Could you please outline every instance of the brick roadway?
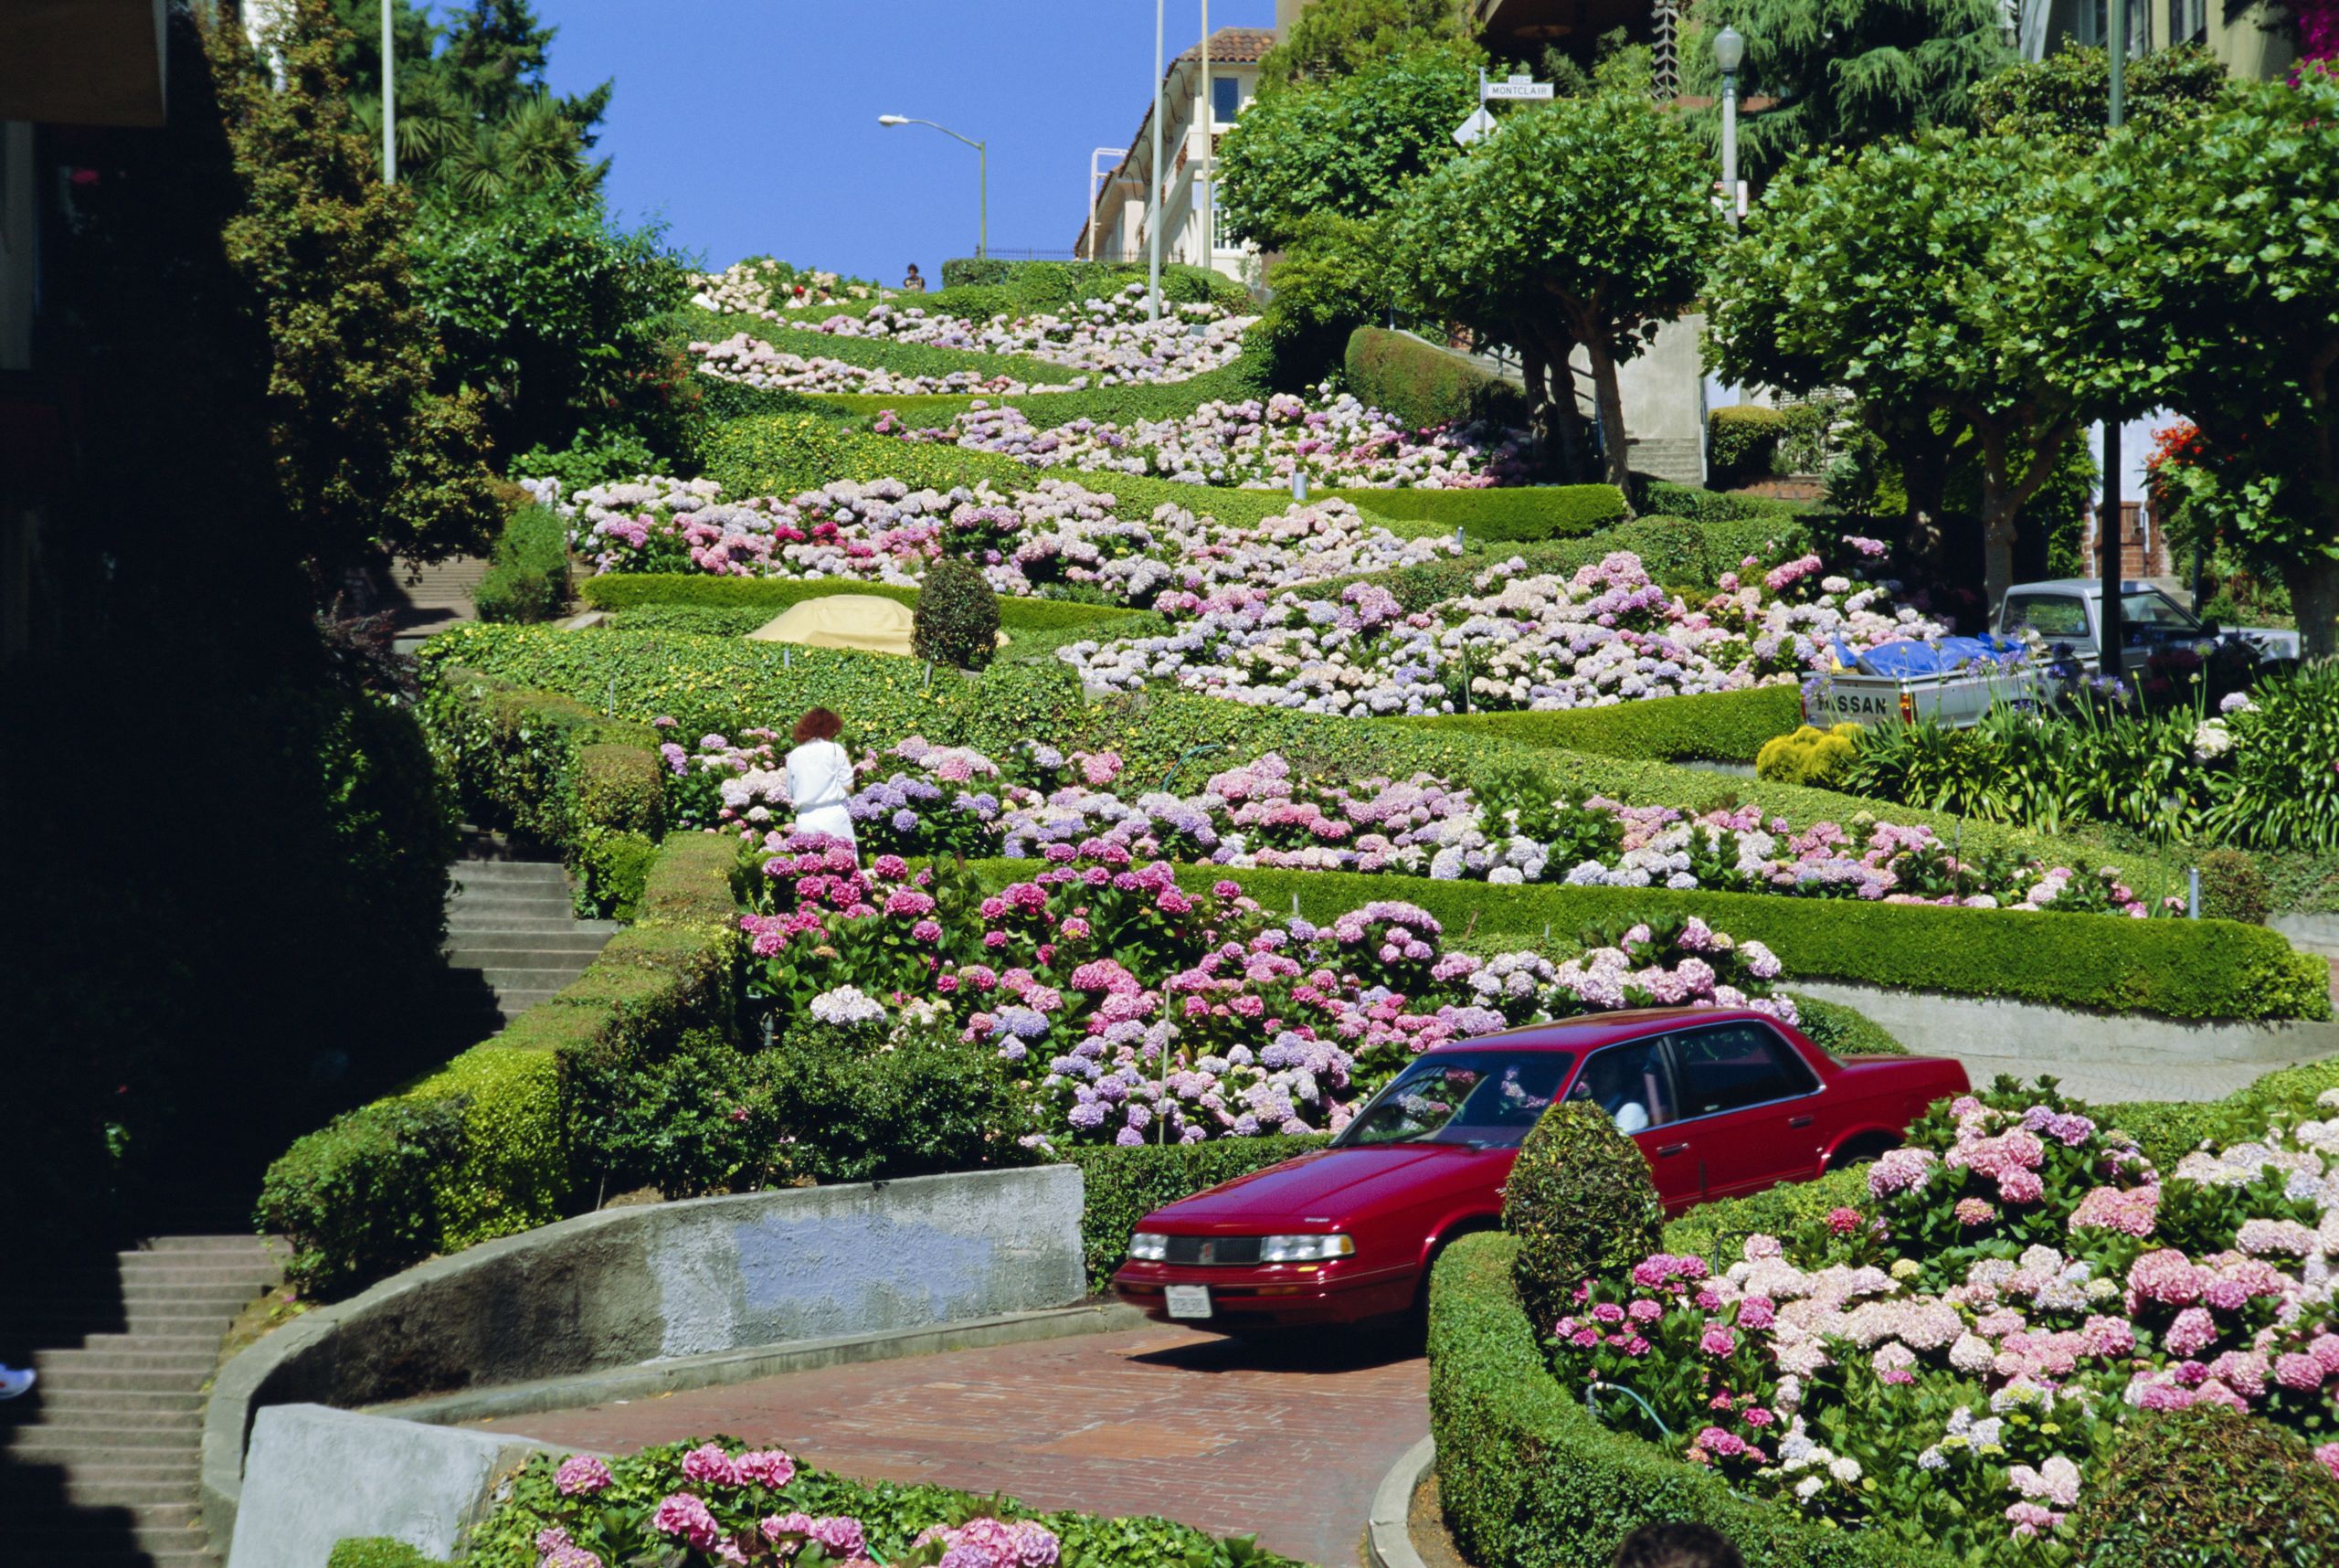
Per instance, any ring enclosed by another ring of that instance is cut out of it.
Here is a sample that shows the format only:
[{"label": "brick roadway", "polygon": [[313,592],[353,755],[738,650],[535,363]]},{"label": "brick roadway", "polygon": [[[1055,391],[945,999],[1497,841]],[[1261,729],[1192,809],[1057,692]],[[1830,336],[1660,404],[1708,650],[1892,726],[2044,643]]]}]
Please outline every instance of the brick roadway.
[{"label": "brick roadway", "polygon": [[475,1425],[608,1454],[714,1432],[783,1448],[823,1468],[852,1477],[937,1483],[982,1494],[1003,1490],[1034,1506],[1115,1515],[1161,1514],[1219,1534],[1256,1534],[1268,1548],[1325,1568],[1356,1564],[1373,1489],[1386,1470],[1427,1431],[1425,1362],[1413,1348],[1342,1344],[1265,1350],[1178,1328],[1146,1329],[826,1369],[633,1402],[507,1417]]}]

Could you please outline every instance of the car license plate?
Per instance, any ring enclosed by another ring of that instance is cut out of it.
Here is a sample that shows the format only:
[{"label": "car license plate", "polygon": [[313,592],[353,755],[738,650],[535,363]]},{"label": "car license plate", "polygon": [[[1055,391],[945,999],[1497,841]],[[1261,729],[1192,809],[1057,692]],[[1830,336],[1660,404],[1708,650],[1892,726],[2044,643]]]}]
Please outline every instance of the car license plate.
[{"label": "car license plate", "polygon": [[1167,1311],[1172,1319],[1206,1319],[1213,1315],[1209,1287],[1201,1286],[1173,1286],[1165,1287]]}]

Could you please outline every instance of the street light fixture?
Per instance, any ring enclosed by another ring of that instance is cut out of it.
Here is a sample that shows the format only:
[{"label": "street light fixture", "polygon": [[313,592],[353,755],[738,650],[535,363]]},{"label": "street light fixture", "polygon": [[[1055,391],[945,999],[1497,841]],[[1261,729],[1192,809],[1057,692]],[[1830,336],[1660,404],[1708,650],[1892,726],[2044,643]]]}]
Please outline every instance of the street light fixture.
[{"label": "street light fixture", "polygon": [[1743,58],[1745,38],[1734,27],[1725,25],[1712,38],[1713,57],[1722,78],[1721,130],[1722,182],[1726,214],[1732,228],[1738,226],[1737,123],[1736,74]]},{"label": "street light fixture", "polygon": [[906,117],[896,114],[884,114],[878,117],[881,126],[891,128],[911,124],[926,125],[975,149],[979,154],[979,228],[977,253],[979,257],[988,255],[987,143],[968,137],[929,120]]}]

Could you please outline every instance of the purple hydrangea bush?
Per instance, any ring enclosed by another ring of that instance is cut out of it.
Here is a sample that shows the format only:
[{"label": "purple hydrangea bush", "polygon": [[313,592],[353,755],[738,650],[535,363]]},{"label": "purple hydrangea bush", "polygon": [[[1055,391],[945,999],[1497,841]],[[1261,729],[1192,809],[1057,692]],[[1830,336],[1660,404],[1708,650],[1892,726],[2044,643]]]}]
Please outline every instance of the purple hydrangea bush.
[{"label": "purple hydrangea bush", "polygon": [[1219,1137],[1339,1129],[1361,1100],[1423,1049],[1539,1019],[1635,1005],[1751,1006],[1794,1022],[1793,1001],[1767,994],[1779,964],[1758,942],[1737,943],[1697,921],[1642,922],[1564,966],[1531,951],[1485,955],[1456,950],[1427,911],[1397,900],[1373,901],[1325,925],[1271,916],[1229,880],[1196,895],[1180,887],[1167,861],[1141,863],[1123,846],[1099,839],[1047,846],[1044,868],[1028,879],[986,893],[963,870],[882,853],[860,862],[840,843],[816,835],[773,833],[747,848],[759,881],[753,913],[741,917],[750,953],[750,992],[778,1011],[849,1027],[890,1023],[986,1052],[1042,1112],[1042,1142],[1191,1142]]},{"label": "purple hydrangea bush", "polygon": [[[2332,1298],[2339,1249],[2339,1090],[2326,1091],[2310,1118],[2278,1117],[2262,1136],[2155,1171],[2129,1137],[2051,1092],[2000,1084],[1937,1107],[1868,1171],[1866,1198],[1787,1236],[1751,1236],[1733,1258],[1653,1255],[1623,1278],[1585,1282],[1551,1331],[1554,1369],[1565,1383],[1593,1386],[1603,1414],[1720,1472],[1736,1487],[1841,1524],[1936,1544],[1979,1563],[2047,1562],[2097,1462],[2131,1413],[2211,1402],[2250,1412],[2301,1433],[2339,1474],[2339,1314]],[[1645,1415],[1615,1389],[1649,1402]]]}]

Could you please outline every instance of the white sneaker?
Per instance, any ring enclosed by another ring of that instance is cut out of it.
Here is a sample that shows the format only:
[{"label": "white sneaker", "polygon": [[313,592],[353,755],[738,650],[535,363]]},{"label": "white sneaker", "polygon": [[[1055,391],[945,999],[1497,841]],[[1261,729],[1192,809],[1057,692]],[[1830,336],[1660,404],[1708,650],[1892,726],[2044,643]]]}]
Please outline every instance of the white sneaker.
[{"label": "white sneaker", "polygon": [[30,1369],[21,1370],[0,1366],[0,1400],[15,1399],[30,1391],[37,1382],[37,1372]]}]

